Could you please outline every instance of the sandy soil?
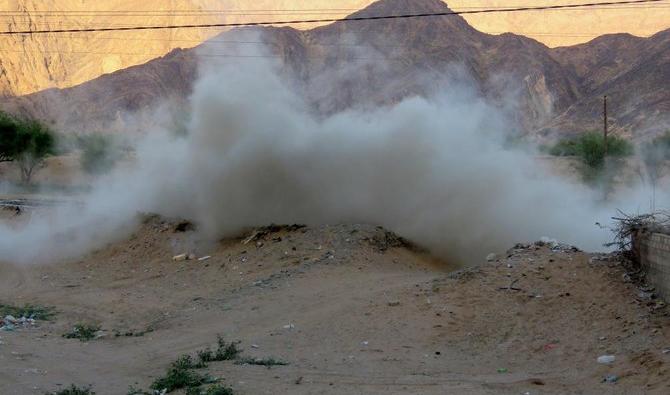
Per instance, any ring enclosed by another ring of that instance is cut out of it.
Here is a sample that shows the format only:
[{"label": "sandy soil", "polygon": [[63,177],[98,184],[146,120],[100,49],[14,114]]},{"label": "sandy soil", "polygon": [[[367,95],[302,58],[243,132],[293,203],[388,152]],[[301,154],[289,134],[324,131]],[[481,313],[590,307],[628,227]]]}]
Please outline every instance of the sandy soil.
[{"label": "sandy soil", "polygon": [[[71,385],[92,385],[97,394],[126,394],[130,385],[145,388],[178,356],[215,344],[217,333],[232,341],[240,341],[246,356],[280,358],[290,365],[270,369],[223,362],[211,363],[207,371],[240,394],[654,394],[670,394],[670,354],[662,351],[670,346],[670,319],[664,305],[639,298],[637,286],[625,281],[624,270],[617,262],[600,261],[590,254],[539,247],[511,251],[498,260],[465,270],[402,245],[381,229],[360,225],[278,230],[245,245],[240,238],[208,246],[197,245],[194,231],[175,232],[175,224],[152,217],[129,239],[77,261],[42,267],[21,268],[0,264],[0,303],[36,303],[56,307],[59,315],[35,328],[0,333],[0,394],[41,394]],[[77,323],[97,323],[105,330],[105,337],[86,343],[61,337]],[[209,261],[172,262],[172,255],[190,250],[213,256]],[[595,361],[603,353],[617,356],[613,365],[600,365]],[[114,332],[147,332],[141,337],[114,337]],[[618,383],[602,383],[606,374],[617,374]],[[519,290],[503,290],[511,284]]]}]

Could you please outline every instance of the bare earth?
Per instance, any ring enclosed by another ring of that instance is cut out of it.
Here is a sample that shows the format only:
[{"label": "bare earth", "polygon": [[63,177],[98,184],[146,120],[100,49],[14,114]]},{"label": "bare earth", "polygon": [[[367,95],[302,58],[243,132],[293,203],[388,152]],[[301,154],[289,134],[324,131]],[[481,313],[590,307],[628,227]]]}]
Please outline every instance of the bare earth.
[{"label": "bare earth", "polygon": [[[0,333],[0,394],[43,394],[72,384],[92,385],[97,394],[126,394],[130,385],[145,389],[179,356],[214,344],[218,333],[230,341],[240,341],[246,356],[280,358],[290,365],[270,368],[213,362],[206,371],[242,394],[670,394],[670,353],[663,353],[670,345],[670,319],[663,303],[640,299],[638,287],[625,280],[623,267],[585,253],[534,246],[501,254],[499,260],[464,270],[407,247],[381,229],[361,224],[294,229],[283,228],[244,245],[242,239],[226,240],[195,252],[213,257],[208,261],[173,262],[171,257],[194,246],[195,232],[175,232],[175,224],[152,217],[129,239],[77,261],[42,267],[21,268],[0,264],[0,303],[37,303],[57,308],[57,317],[34,328]],[[61,337],[77,323],[99,323],[106,336],[86,343]],[[597,364],[597,357],[608,353],[617,356],[613,365]],[[147,332],[141,337],[115,337],[114,332]],[[602,382],[608,373],[618,375],[617,383]],[[14,214],[4,211],[5,221]]]}]

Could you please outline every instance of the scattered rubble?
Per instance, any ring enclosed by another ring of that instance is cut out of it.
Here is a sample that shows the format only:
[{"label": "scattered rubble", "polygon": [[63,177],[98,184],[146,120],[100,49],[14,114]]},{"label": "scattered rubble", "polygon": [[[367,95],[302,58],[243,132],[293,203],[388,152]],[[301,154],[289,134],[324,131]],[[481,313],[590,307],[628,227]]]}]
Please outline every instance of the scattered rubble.
[{"label": "scattered rubble", "polygon": [[33,318],[23,316],[18,319],[10,315],[6,315],[3,319],[0,320],[0,330],[5,331],[12,331],[17,328],[30,328],[36,326],[36,320]]}]

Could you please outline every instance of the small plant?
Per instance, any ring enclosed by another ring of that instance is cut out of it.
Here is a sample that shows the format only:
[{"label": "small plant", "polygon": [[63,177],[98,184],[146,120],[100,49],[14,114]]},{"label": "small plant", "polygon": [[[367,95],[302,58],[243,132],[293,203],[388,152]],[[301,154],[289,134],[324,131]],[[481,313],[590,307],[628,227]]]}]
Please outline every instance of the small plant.
[{"label": "small plant", "polygon": [[22,307],[0,304],[0,316],[5,317],[3,316],[11,315],[17,318],[25,317],[30,318],[37,320],[49,320],[55,316],[55,309],[51,307],[47,307],[27,304]]},{"label": "small plant", "polygon": [[175,390],[186,388],[186,389],[195,388],[212,381],[209,377],[194,372],[193,369],[203,367],[201,363],[195,363],[191,357],[186,355],[178,358],[175,362],[172,363],[166,375],[155,380],[151,385],[151,389],[158,391],[166,390],[169,393]]},{"label": "small plant", "polygon": [[69,386],[71,387],[55,392],[49,392],[44,395],[95,395],[95,391],[94,393],[89,386],[89,388],[80,388],[74,385]]},{"label": "small plant", "polygon": [[197,352],[198,359],[200,363],[206,364],[206,363],[214,361],[215,356],[212,350],[208,348],[208,349],[201,350]]},{"label": "small plant", "polygon": [[[173,362],[165,375],[154,380],[150,387],[152,391],[169,393],[178,390],[184,390],[187,395],[232,395],[233,391],[229,388],[217,385],[206,389],[201,387],[205,384],[212,384],[217,381],[208,376],[195,372],[195,369],[199,369],[206,368],[209,362],[234,360],[238,358],[242,350],[238,348],[238,343],[233,342],[227,343],[220,335],[217,340],[217,347],[214,351],[209,348],[198,351],[196,359],[189,355],[183,355]],[[151,393],[140,390],[130,387],[128,395],[150,395]]]},{"label": "small plant", "polygon": [[243,358],[236,361],[235,364],[240,365],[250,365],[265,366],[269,368],[275,366],[285,366],[289,364],[283,361],[272,358],[266,358],[262,359],[258,358]]},{"label": "small plant", "polygon": [[174,368],[183,369],[199,369],[207,367],[206,362],[200,359],[196,362],[190,355],[183,355],[176,360],[172,365]]},{"label": "small plant", "polygon": [[239,349],[237,343],[232,342],[227,344],[224,339],[220,335],[217,340],[217,344],[218,346],[214,356],[214,361],[221,361],[234,360],[239,356],[242,351],[243,350]]},{"label": "small plant", "polygon": [[145,329],[147,330],[137,332],[131,331],[122,332],[118,330],[114,331],[114,336],[117,337],[142,337],[149,333],[153,332],[152,328]]},{"label": "small plant", "polygon": [[101,328],[95,325],[79,324],[74,327],[72,331],[67,333],[63,335],[64,338],[71,339],[78,339],[83,342],[89,341],[95,338],[98,332]]}]

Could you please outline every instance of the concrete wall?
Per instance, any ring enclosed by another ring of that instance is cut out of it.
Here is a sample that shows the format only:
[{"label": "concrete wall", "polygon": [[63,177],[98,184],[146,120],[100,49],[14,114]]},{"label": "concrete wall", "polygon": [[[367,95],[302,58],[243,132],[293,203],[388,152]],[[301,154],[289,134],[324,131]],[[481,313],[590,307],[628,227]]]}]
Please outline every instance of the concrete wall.
[{"label": "concrete wall", "polygon": [[647,281],[656,288],[656,292],[666,301],[670,301],[670,235],[660,233],[644,232],[639,232],[635,238],[634,245],[641,264],[646,273]]}]

